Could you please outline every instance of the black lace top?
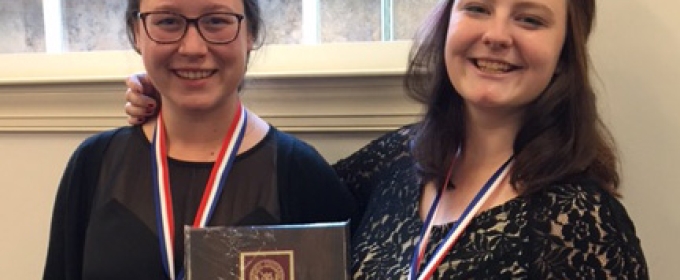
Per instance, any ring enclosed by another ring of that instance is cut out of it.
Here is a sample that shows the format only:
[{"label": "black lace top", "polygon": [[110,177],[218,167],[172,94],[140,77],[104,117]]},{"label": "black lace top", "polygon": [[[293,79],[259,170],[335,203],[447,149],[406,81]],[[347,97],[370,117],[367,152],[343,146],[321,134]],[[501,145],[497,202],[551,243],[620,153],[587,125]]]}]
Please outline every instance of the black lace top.
[{"label": "black lace top", "polygon": [[[621,204],[613,197],[594,184],[583,180],[575,183],[555,185],[537,193],[519,197],[483,212],[474,218],[433,275],[433,279],[648,279],[646,263],[633,224]],[[352,244],[352,272],[355,279],[407,279],[411,257],[423,223],[418,212],[421,187],[417,181],[407,146],[410,133],[409,128],[403,128],[378,139],[348,158],[337,163],[335,168],[359,198],[365,215],[357,222]],[[426,252],[425,260],[429,259],[451,225],[434,227]]]}]

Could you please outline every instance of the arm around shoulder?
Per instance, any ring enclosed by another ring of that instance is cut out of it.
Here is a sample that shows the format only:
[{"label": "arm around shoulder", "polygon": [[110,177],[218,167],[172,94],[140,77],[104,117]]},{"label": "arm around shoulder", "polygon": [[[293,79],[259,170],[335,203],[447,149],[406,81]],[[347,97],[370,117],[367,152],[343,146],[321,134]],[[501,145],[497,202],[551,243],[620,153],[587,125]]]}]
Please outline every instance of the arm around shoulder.
[{"label": "arm around shoulder", "polygon": [[360,213],[365,209],[376,186],[377,181],[380,181],[383,176],[391,176],[390,168],[395,167],[400,169],[407,168],[411,168],[413,164],[409,149],[409,142],[414,131],[413,130],[414,125],[408,125],[387,133],[369,143],[351,155],[335,163],[333,167],[342,181],[352,193],[357,201]]}]

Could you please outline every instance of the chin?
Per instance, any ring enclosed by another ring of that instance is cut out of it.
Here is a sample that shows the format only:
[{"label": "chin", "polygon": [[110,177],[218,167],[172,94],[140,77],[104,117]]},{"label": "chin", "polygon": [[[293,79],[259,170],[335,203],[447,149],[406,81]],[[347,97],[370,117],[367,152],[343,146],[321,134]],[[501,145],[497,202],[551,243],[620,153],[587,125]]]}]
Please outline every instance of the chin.
[{"label": "chin", "polygon": [[199,111],[209,110],[215,107],[216,106],[214,102],[208,102],[192,100],[192,101],[183,102],[179,102],[177,107],[183,110],[194,111],[198,112]]}]

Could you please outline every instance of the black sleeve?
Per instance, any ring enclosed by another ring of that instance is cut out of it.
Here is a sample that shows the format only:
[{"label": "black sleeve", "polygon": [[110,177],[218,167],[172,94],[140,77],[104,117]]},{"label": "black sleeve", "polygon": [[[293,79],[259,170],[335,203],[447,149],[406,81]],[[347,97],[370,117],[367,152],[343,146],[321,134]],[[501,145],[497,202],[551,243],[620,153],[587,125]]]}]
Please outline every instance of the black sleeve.
[{"label": "black sleeve", "polygon": [[299,223],[345,221],[351,218],[356,208],[355,201],[351,194],[338,178],[335,172],[320,154],[311,146],[284,133],[279,133],[278,137],[280,142],[278,155],[279,175],[279,188],[281,199],[282,217],[285,222]]},{"label": "black sleeve", "polygon": [[529,245],[533,248],[532,260],[531,279],[649,279],[646,261],[632,222],[622,205],[611,195],[594,187],[562,186],[558,188],[553,188],[552,194],[532,202],[532,214],[535,218],[532,224],[532,241]]},{"label": "black sleeve", "polygon": [[408,148],[413,125],[409,125],[390,132],[372,141],[365,146],[346,158],[339,161],[333,165],[333,167],[343,183],[347,185],[347,187],[356,199],[358,206],[356,221],[361,217],[367,206],[371,196],[378,183],[384,179],[392,176],[390,168],[398,161],[397,168],[408,168],[413,165],[412,159]]},{"label": "black sleeve", "polygon": [[61,179],[57,192],[53,210],[46,262],[43,274],[43,279],[81,279],[83,256],[83,246],[93,197],[102,156],[111,136],[116,131],[103,132],[87,139],[76,149],[70,158]]}]

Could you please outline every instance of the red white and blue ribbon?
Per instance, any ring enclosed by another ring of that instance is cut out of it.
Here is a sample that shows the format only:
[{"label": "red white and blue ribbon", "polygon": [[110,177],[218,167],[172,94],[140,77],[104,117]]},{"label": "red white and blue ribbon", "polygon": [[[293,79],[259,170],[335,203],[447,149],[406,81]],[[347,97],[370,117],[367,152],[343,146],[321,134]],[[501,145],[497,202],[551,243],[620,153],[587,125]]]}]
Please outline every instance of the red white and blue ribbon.
[{"label": "red white and blue ribbon", "polygon": [[420,272],[421,263],[423,260],[425,251],[437,212],[439,202],[448,182],[449,182],[453,168],[453,162],[449,170],[446,179],[439,190],[429,210],[420,235],[420,241],[416,244],[412,258],[409,275],[409,280],[425,280],[431,278],[435,270],[441,263],[472,219],[493,192],[497,189],[508,173],[513,157],[510,157],[489,179],[472,200],[465,209],[458,220],[449,231],[443,242],[438,246],[430,260]]},{"label": "red white and blue ribbon", "polygon": [[[152,165],[154,184],[154,194],[156,209],[156,218],[160,244],[160,249],[164,267],[169,279],[183,279],[183,270],[176,277],[174,263],[174,238],[175,228],[172,198],[167,160],[167,152],[165,128],[162,121],[162,114],[159,113],[151,147]],[[211,174],[207,183],[193,223],[193,227],[204,227],[209,221],[218,202],[220,194],[224,185],[245,133],[247,120],[245,108],[239,103],[235,116],[230,125],[219,153],[212,169]]]}]

